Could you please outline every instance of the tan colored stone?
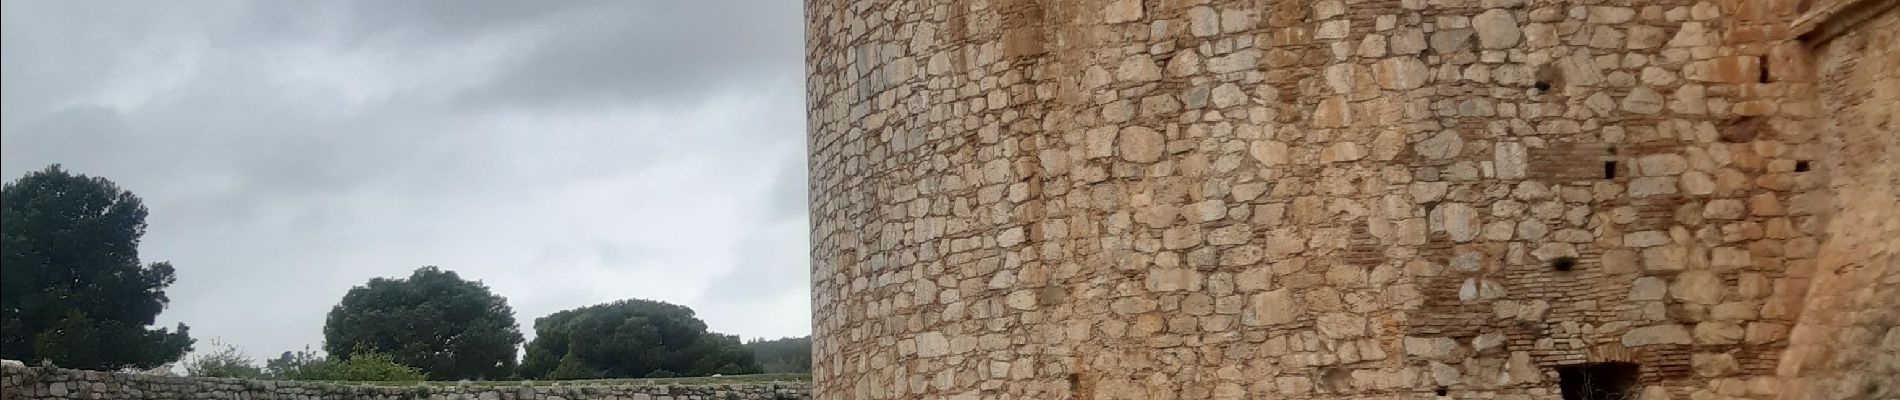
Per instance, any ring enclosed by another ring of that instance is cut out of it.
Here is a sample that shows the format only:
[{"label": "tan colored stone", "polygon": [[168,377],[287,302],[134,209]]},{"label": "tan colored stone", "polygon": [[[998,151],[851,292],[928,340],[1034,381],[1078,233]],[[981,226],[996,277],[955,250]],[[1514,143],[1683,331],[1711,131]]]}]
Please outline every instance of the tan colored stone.
[{"label": "tan colored stone", "polygon": [[1484,49],[1509,49],[1518,45],[1521,35],[1521,30],[1515,18],[1508,9],[1494,8],[1479,14],[1471,19],[1472,26],[1476,30],[1480,44]]},{"label": "tan colored stone", "polygon": [[1288,290],[1283,288],[1254,295],[1252,299],[1252,309],[1250,317],[1245,322],[1250,326],[1269,325],[1279,325],[1293,322],[1300,311],[1291,294]]},{"label": "tan colored stone", "polygon": [[1625,346],[1634,347],[1661,344],[1691,344],[1691,339],[1687,329],[1680,325],[1672,324],[1664,324],[1632,329],[1622,336],[1621,341]]},{"label": "tan colored stone", "polygon": [[1130,126],[1122,129],[1117,141],[1118,148],[1121,158],[1129,162],[1146,163],[1151,163],[1159,160],[1165,149],[1165,138],[1155,130],[1139,126]]},{"label": "tan colored stone", "polygon": [[1108,5],[1105,9],[1105,22],[1110,23],[1117,23],[1132,22],[1140,20],[1143,16],[1143,9],[1141,0],[1116,0]]}]

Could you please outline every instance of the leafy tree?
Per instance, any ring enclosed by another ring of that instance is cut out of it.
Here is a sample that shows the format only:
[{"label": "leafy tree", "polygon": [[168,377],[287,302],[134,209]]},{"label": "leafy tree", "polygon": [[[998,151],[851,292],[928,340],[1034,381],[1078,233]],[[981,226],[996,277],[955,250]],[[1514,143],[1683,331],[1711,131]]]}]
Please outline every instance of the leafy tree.
[{"label": "leafy tree", "polygon": [[687,307],[662,302],[634,299],[563,311],[535,320],[537,338],[528,346],[521,371],[522,376],[530,378],[566,379],[587,378],[633,378],[672,375],[694,376],[755,373],[761,371],[753,357],[734,336],[708,332],[705,324]]},{"label": "leafy tree", "polygon": [[147,328],[170,301],[163,290],[175,281],[174,268],[168,263],[142,264],[138,257],[138,243],[145,232],[147,211],[139,197],[103,178],[69,173],[56,164],[0,186],[0,357],[21,360],[48,360],[65,367],[101,370],[149,368],[175,361],[193,348],[186,325],[178,324],[175,330]]},{"label": "leafy tree", "polygon": [[261,379],[268,377],[265,371],[256,365],[256,361],[234,346],[221,341],[213,340],[210,345],[214,350],[208,353],[191,357],[184,363],[188,376],[226,378]]},{"label": "leafy tree", "polygon": [[437,379],[503,379],[510,376],[516,364],[515,351],[523,339],[511,309],[504,298],[494,294],[480,282],[464,280],[453,272],[430,266],[418,269],[406,279],[374,278],[366,285],[352,288],[329,314],[325,326],[325,350],[331,355],[348,354],[343,360],[353,359],[360,350],[388,354],[395,363],[415,367]]},{"label": "leafy tree", "polygon": [[427,379],[427,375],[416,368],[399,364],[388,354],[369,351],[355,353],[344,359],[325,357],[308,350],[296,352],[285,352],[278,358],[267,362],[267,367],[277,379],[313,381],[421,381]]},{"label": "leafy tree", "polygon": [[809,372],[811,367],[811,340],[809,336],[802,337],[790,337],[773,340],[756,339],[748,341],[744,346],[750,350],[761,365],[764,372],[769,373],[800,373]]}]

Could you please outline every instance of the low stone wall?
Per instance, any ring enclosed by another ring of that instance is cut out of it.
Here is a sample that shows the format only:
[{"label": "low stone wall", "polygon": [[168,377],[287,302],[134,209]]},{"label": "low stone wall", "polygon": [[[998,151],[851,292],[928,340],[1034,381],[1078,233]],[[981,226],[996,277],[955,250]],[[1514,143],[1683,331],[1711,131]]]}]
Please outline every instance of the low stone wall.
[{"label": "low stone wall", "polygon": [[179,377],[77,370],[47,367],[26,367],[9,363],[0,368],[0,400],[127,399],[307,400],[328,399],[362,399],[385,400],[408,399],[446,400],[455,399],[484,400],[568,400],[591,399],[640,400],[769,400],[810,398],[809,382],[773,382],[707,385],[643,385],[623,384],[542,386],[477,384],[443,386],[437,385],[386,386],[334,383]]}]

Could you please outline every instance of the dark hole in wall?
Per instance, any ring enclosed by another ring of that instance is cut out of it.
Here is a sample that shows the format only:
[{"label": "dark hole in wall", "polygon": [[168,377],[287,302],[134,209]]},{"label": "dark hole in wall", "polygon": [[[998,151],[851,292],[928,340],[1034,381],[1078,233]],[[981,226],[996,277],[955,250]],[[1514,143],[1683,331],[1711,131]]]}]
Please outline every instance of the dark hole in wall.
[{"label": "dark hole in wall", "polygon": [[1449,391],[1448,387],[1442,386],[1438,386],[1435,390],[1435,396],[1447,396]]},{"label": "dark hole in wall", "polygon": [[1806,172],[1812,169],[1809,161],[1801,160],[1803,161],[1796,161],[1794,168],[1794,172]]},{"label": "dark hole in wall", "polygon": [[1760,66],[1759,77],[1759,83],[1767,83],[1771,82],[1770,71],[1770,57],[1760,57],[1759,68]]},{"label": "dark hole in wall", "polygon": [[1565,256],[1555,258],[1551,262],[1552,268],[1558,271],[1570,271],[1574,269],[1578,261],[1575,257]]},{"label": "dark hole in wall", "polygon": [[1603,177],[1606,179],[1612,179],[1616,178],[1617,172],[1617,161],[1605,161],[1603,165]]},{"label": "dark hole in wall", "polygon": [[1552,88],[1564,86],[1565,82],[1562,72],[1556,65],[1544,65],[1537,70],[1535,74],[1535,85],[1539,91],[1546,91]]},{"label": "dark hole in wall", "polygon": [[1608,362],[1558,367],[1559,385],[1563,400],[1624,400],[1635,396],[1640,374],[1640,366],[1634,363],[1620,362]]}]

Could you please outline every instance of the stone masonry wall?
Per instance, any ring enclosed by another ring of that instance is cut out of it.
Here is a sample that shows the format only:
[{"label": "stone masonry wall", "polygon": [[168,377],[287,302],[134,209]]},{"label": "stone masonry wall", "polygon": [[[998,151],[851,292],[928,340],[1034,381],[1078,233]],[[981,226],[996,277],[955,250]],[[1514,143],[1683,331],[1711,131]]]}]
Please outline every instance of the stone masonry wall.
[{"label": "stone masonry wall", "polygon": [[1814,15],[1808,34],[1817,71],[1822,110],[1827,117],[1817,128],[1825,139],[1825,159],[1818,168],[1831,177],[1828,185],[1835,213],[1824,222],[1826,239],[1818,248],[1812,284],[1801,315],[1790,336],[1791,346],[1780,365],[1780,375],[1790,378],[1782,391],[1782,399],[1900,399],[1900,238],[1900,182],[1900,14],[1890,2],[1884,11],[1867,4],[1858,9],[1816,9],[1833,15]]},{"label": "stone masonry wall", "polygon": [[[814,395],[822,399],[977,398],[1030,399],[1558,399],[1560,368],[1608,362],[1636,363],[1642,399],[1806,399],[1781,385],[1784,379],[1810,387],[1896,379],[1891,372],[1852,369],[1893,356],[1895,222],[1892,33],[1852,30],[1823,44],[1804,40],[1818,11],[1887,0],[976,0],[806,0],[809,137],[813,224]],[[1893,11],[1873,11],[1882,27]]]},{"label": "stone masonry wall", "polygon": [[174,400],[330,400],[567,400],[590,399],[621,400],[785,400],[810,398],[809,385],[801,382],[786,382],[719,385],[608,385],[586,386],[517,386],[480,384],[465,386],[380,386],[309,382],[177,377],[18,366],[8,362],[0,371],[0,399],[9,400]]}]

